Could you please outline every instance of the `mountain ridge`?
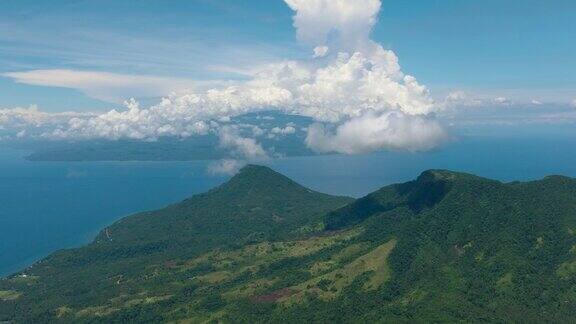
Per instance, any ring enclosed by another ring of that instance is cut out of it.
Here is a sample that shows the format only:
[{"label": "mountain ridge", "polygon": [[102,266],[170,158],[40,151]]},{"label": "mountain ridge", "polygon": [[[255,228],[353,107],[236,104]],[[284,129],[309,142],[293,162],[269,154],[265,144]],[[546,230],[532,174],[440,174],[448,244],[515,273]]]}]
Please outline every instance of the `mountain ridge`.
[{"label": "mountain ridge", "polygon": [[[0,320],[47,322],[164,322],[168,321],[265,323],[274,322],[544,322],[570,322],[576,315],[576,179],[560,176],[551,176],[537,181],[504,183],[468,174],[444,170],[427,170],[413,181],[384,187],[343,207],[350,200],[316,193],[267,168],[248,166],[226,184],[163,210],[144,214],[121,221],[120,226],[134,232],[132,236],[112,226],[103,232],[95,242],[87,247],[59,252],[31,268],[0,282]],[[203,223],[198,233],[186,220],[197,220],[196,215],[220,217],[221,223]],[[165,236],[154,236],[154,230],[160,230]],[[165,222],[144,222],[151,219],[157,219]],[[317,205],[326,201],[325,209]]]}]

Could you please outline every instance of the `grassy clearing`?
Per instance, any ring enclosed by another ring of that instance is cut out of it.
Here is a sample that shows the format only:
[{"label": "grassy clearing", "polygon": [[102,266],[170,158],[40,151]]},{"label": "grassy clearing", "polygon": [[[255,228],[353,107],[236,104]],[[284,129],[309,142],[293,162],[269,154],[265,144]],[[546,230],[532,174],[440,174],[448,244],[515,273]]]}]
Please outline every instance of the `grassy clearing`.
[{"label": "grassy clearing", "polygon": [[217,283],[231,279],[247,271],[256,272],[261,266],[287,258],[294,257],[301,257],[313,254],[322,250],[347,241],[355,237],[361,233],[361,230],[356,229],[351,231],[341,232],[333,235],[313,237],[305,240],[282,242],[266,242],[250,245],[237,250],[227,251],[218,250],[214,251],[172,267],[171,271],[181,272],[190,270],[206,264],[211,265],[215,270],[198,278],[209,283]]},{"label": "grassy clearing", "polygon": [[38,276],[28,275],[20,275],[9,279],[10,282],[20,284],[30,284],[38,282],[39,278]]},{"label": "grassy clearing", "polygon": [[[220,250],[213,251],[191,260],[176,260],[149,267],[149,278],[157,280],[162,277],[169,277],[179,273],[205,267],[208,271],[199,275],[194,278],[205,287],[216,286],[230,281],[248,271],[254,273],[261,267],[285,258],[307,256],[338,244],[343,244],[360,234],[361,230],[356,230],[340,232],[332,235],[313,237],[303,240],[283,242],[266,242],[250,245],[237,250],[226,251]],[[78,310],[63,306],[56,311],[62,317],[73,314],[77,317],[101,317],[109,315],[124,309],[144,304],[155,303],[169,298],[172,296],[163,296],[149,297],[147,292],[134,295],[121,295],[110,300],[110,303],[102,305],[94,305]],[[222,293],[222,297],[229,300],[248,298],[265,292],[277,282],[279,278],[260,278],[231,288]],[[333,258],[338,261],[342,260],[359,251],[359,244],[344,249]],[[211,319],[207,318],[202,321]]]},{"label": "grassy clearing", "polygon": [[231,264],[253,264],[268,259],[278,260],[278,258],[299,257],[312,254],[341,242],[347,241],[360,234],[360,230],[353,230],[351,231],[343,232],[332,235],[313,237],[306,240],[283,242],[267,242],[251,245],[239,250],[219,252],[211,252],[191,261],[186,265],[193,267],[204,262],[210,262],[218,268],[229,266]]},{"label": "grassy clearing", "polygon": [[59,319],[67,316],[73,314],[73,309],[67,306],[62,306],[56,309],[56,317],[59,318]]},{"label": "grassy clearing", "polygon": [[5,291],[0,291],[0,300],[5,301],[9,301],[18,299],[22,294],[16,291],[11,290],[7,290]]},{"label": "grassy clearing", "polygon": [[93,307],[89,307],[79,310],[76,314],[77,317],[101,317],[109,315],[114,313],[120,311],[120,308],[111,307],[107,306],[97,306]]},{"label": "grassy clearing", "polygon": [[420,289],[415,289],[407,294],[399,300],[400,305],[405,306],[415,304],[419,302],[425,298],[428,294],[427,292]]},{"label": "grassy clearing", "polygon": [[331,256],[329,260],[325,260],[314,263],[309,270],[312,275],[316,276],[320,275],[351,261],[360,254],[367,251],[369,247],[367,243],[358,243],[346,247],[337,253]]},{"label": "grassy clearing", "polygon": [[[130,308],[136,306],[157,303],[172,298],[172,295],[154,296],[146,296],[146,293],[142,293],[132,296],[128,295],[124,295],[112,299],[109,305],[92,306],[79,310],[75,313],[76,317],[101,317],[110,315],[123,309]],[[72,309],[66,306],[64,306],[57,309],[57,314],[59,318],[67,315],[73,313]]]},{"label": "grassy clearing", "polygon": [[257,295],[264,291],[268,289],[275,283],[279,280],[275,279],[262,278],[262,279],[255,280],[234,289],[227,292],[223,294],[223,297],[230,299],[234,299],[247,298],[252,296]]},{"label": "grassy clearing", "polygon": [[309,270],[310,273],[314,276],[316,276],[329,271],[336,267],[338,263],[334,261],[329,260],[331,261],[320,261],[313,264]]},{"label": "grassy clearing", "polygon": [[568,279],[576,273],[576,261],[572,261],[570,262],[566,262],[561,264],[556,271],[557,275],[563,279]]},{"label": "grassy clearing", "polygon": [[507,273],[499,279],[498,280],[496,284],[497,286],[497,288],[503,289],[512,285],[513,275],[512,273]]},{"label": "grassy clearing", "polygon": [[343,249],[332,257],[334,260],[339,262],[346,261],[362,252],[367,250],[368,248],[369,247],[367,243],[358,243],[347,247]]},{"label": "grassy clearing", "polygon": [[204,283],[213,284],[217,284],[226,281],[232,277],[234,277],[232,273],[228,271],[217,271],[201,276],[197,277],[198,280]]},{"label": "grassy clearing", "polygon": [[390,278],[391,274],[387,261],[388,256],[396,245],[396,240],[391,240],[391,241],[378,247],[375,250],[364,257],[359,258],[359,262],[355,266],[358,270],[373,271],[373,273],[365,284],[364,287],[365,290],[376,290]]},{"label": "grassy clearing", "polygon": [[304,295],[311,293],[324,300],[329,300],[338,296],[342,291],[342,289],[348,286],[359,276],[366,273],[371,272],[369,279],[364,285],[364,290],[373,290],[378,288],[390,278],[390,271],[386,260],[396,244],[396,240],[392,240],[379,246],[368,253],[356,258],[355,260],[339,269],[314,278],[291,288],[293,290],[298,292],[281,300],[283,302],[289,304],[303,300]]}]

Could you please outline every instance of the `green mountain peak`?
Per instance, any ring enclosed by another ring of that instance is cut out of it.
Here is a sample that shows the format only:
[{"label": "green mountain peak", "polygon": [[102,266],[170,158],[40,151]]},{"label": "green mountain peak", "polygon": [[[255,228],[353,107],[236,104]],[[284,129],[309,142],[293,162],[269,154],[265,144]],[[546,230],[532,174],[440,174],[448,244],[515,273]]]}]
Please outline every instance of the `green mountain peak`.
[{"label": "green mountain peak", "polygon": [[297,190],[305,192],[310,192],[310,190],[302,186],[285,176],[265,166],[249,164],[245,166],[227,182],[214,191],[225,190],[233,190],[240,195],[259,190],[261,194],[272,195],[274,190],[275,191]]},{"label": "green mountain peak", "polygon": [[416,180],[420,182],[433,181],[475,181],[486,181],[495,182],[492,180],[467,173],[441,169],[433,169],[422,172]]},{"label": "green mountain peak", "polygon": [[[107,228],[108,233],[113,233],[114,240],[108,244],[125,244],[161,242],[167,241],[171,244],[189,244],[198,250],[229,243],[269,239],[288,236],[295,233],[299,228],[321,222],[323,215],[330,210],[344,205],[353,199],[345,197],[338,197],[316,192],[302,186],[269,168],[264,166],[248,165],[242,169],[227,182],[205,193],[193,196],[181,202],[157,211],[142,213],[128,217]],[[102,242],[108,242],[104,231],[98,238]]]},{"label": "green mountain peak", "polygon": [[268,167],[263,165],[252,164],[248,164],[246,165],[240,169],[239,173],[258,172],[269,173],[273,173],[278,175],[282,175]]}]

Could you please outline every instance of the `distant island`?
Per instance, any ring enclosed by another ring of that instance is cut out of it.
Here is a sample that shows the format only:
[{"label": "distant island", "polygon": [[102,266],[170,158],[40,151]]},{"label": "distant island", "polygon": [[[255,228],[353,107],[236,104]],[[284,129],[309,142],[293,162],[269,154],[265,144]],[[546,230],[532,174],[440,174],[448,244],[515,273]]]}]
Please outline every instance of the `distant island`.
[{"label": "distant island", "polygon": [[[24,158],[35,162],[51,161],[183,161],[214,160],[234,157],[226,150],[220,147],[217,136],[204,136],[183,139],[173,138],[163,138],[156,141],[118,140],[92,140],[71,142],[65,141],[33,141],[8,143],[11,147],[25,149],[32,152]],[[263,140],[262,146],[277,156],[306,156],[318,154],[303,146],[303,138],[295,136],[291,138],[286,138],[279,140]]]},{"label": "distant island", "polygon": [[[28,138],[20,138],[13,134],[4,134],[6,139],[2,140],[2,131],[0,128],[0,146],[26,150],[30,153],[25,156],[25,160],[40,162],[69,161],[73,162],[92,161],[191,161],[235,158],[233,150],[223,147],[217,132],[210,132],[206,134],[186,137],[166,136],[147,140],[123,138],[88,138],[82,139],[54,138],[40,132]],[[305,145],[306,134],[303,130],[312,123],[312,119],[300,116],[284,115],[273,112],[263,113],[251,113],[235,117],[228,123],[223,123],[224,126],[233,126],[238,132],[238,136],[252,137],[255,129],[260,132],[255,141],[272,157],[301,156],[318,155]],[[294,133],[282,134],[282,130],[289,126]]]},{"label": "distant island", "polygon": [[20,323],[63,322],[69,323],[172,322],[256,323],[315,322],[571,322],[576,316],[576,179],[552,175],[539,181],[504,183],[468,174],[442,170],[426,171],[413,181],[388,186],[357,200],[323,194],[307,189],[266,167],[249,165],[220,187],[160,210],[129,216],[102,230],[92,243],[81,248],[60,251],[24,270],[0,281],[0,321]]}]

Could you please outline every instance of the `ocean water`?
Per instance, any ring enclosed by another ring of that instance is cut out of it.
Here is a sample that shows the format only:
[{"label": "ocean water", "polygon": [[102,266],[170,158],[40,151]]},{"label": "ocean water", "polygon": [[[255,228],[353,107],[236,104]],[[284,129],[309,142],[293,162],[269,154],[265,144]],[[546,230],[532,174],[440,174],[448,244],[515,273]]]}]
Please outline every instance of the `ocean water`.
[{"label": "ocean water", "polygon": [[170,203],[176,202],[196,193],[202,192],[219,184],[225,179],[205,176],[203,163],[182,163],[178,162],[156,163],[117,163],[113,162],[83,163],[40,163],[28,162],[22,159],[24,152],[1,149],[0,154],[0,276],[19,270],[55,250],[76,246],[90,241],[100,229],[121,217],[135,212],[159,208]]},{"label": "ocean water", "polygon": [[[0,148],[0,276],[4,276],[24,268],[55,250],[78,246],[89,242],[100,229],[126,215],[140,211],[156,209],[209,189],[226,181],[227,177],[214,177],[206,173],[207,161],[185,162],[28,162],[23,159],[25,152]],[[356,156],[335,155],[286,158],[270,162],[271,167],[304,185],[322,192],[358,197],[389,184],[411,180],[426,169],[448,169],[467,172],[505,181],[538,179],[550,174],[559,174],[576,177],[576,136],[538,136],[529,137],[464,137],[432,152],[420,153],[383,152]]]}]

